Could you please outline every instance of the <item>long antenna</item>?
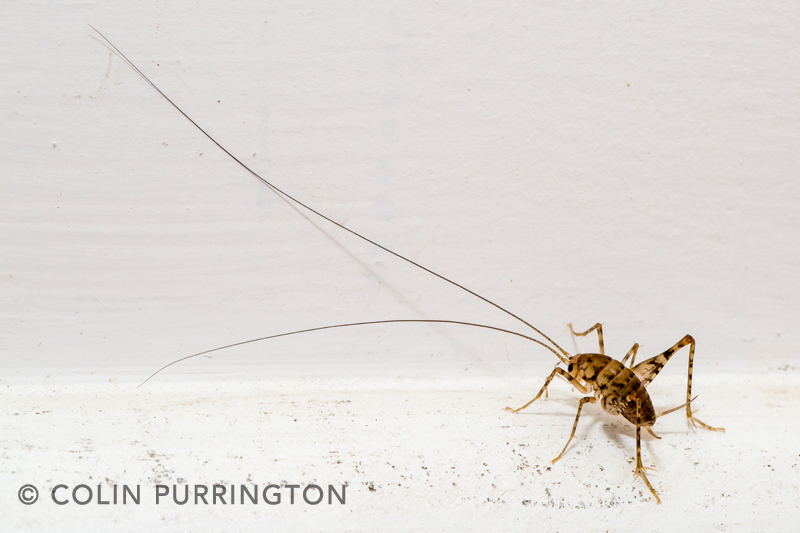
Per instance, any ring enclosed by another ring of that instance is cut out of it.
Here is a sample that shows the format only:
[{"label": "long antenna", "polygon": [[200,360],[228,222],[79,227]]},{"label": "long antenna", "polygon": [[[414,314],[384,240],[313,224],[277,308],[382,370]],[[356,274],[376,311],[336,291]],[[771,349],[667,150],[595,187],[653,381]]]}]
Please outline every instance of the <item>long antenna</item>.
[{"label": "long antenna", "polygon": [[107,38],[98,30],[89,24],[92,29],[115,51],[121,59],[167,101],[193,125],[220,149],[249,173],[275,192],[312,213],[334,225],[398,258],[419,268],[463,290],[516,319],[529,327],[548,341],[564,355],[569,354],[540,330],[514,313],[460,284],[412,260],[401,255],[339,223],[290,195],[271,183],[249,167],[218,142],[189,116],[163,92],[129,59]]},{"label": "long antenna", "polygon": [[171,366],[189,359],[210,353],[238,346],[276,338],[329,329],[369,325],[396,323],[429,323],[452,324],[482,328],[514,335],[529,340],[542,346],[549,350],[564,363],[570,362],[564,355],[558,353],[552,348],[539,340],[517,332],[493,326],[452,320],[410,319],[391,319],[385,320],[360,322],[331,325],[281,333],[235,343],[200,352],[177,359],[163,366],[157,370],[136,387],[140,387],[162,371]]}]

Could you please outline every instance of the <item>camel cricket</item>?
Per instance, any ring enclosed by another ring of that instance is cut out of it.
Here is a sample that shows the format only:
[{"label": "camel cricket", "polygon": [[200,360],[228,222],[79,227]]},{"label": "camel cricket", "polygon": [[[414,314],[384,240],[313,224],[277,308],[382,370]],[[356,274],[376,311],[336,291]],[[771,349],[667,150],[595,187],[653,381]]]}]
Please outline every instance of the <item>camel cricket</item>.
[{"label": "camel cricket", "polygon": [[[691,405],[692,375],[696,342],[689,334],[664,352],[634,366],[638,344],[634,345],[621,362],[605,355],[602,328],[600,323],[581,333],[576,333],[570,324],[570,330],[574,336],[584,336],[593,331],[597,332],[600,353],[569,354],[549,337],[524,319],[492,301],[442,275],[437,273],[402,255],[391,250],[332,219],[285,192],[258,174],[220,144],[168,97],[114,45],[98,31],[92,27],[112,51],[212,142],[245,170],[278,195],[339,228],[424,271],[469,293],[519,321],[544,338],[546,342],[518,332],[487,325],[451,320],[395,319],[330,325],[308,329],[282,333],[235,343],[183,357],[166,364],[142,382],[141,386],[167,367],[191,358],[232,347],[274,338],[328,329],[390,323],[434,323],[476,327],[522,337],[551,351],[567,369],[556,366],[535,398],[518,409],[505,408],[515,413],[524,409],[541,397],[554,377],[559,374],[585,396],[580,401],[571,434],[562,452],[554,459],[553,464],[562,457],[574,436],[583,406],[587,403],[600,403],[604,410],[613,415],[621,415],[636,427],[636,464],[635,475],[640,475],[659,504],[660,500],[647,477],[641,458],[641,429],[645,428],[653,437],[658,438],[651,428],[659,417],[685,407],[688,420],[694,425],[713,431],[724,431],[724,429],[711,427],[693,416]],[[673,355],[687,344],[689,348],[688,379],[686,403],[657,415],[646,388]],[[629,358],[631,366],[625,366]]]}]

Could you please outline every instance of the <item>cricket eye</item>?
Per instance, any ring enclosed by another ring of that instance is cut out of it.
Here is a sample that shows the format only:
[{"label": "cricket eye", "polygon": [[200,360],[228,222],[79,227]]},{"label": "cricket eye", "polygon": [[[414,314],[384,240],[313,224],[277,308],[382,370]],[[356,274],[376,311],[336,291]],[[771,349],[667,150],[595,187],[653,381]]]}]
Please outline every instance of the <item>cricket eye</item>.
[{"label": "cricket eye", "polygon": [[574,363],[570,363],[568,367],[568,373],[572,374],[573,372],[574,367]]}]

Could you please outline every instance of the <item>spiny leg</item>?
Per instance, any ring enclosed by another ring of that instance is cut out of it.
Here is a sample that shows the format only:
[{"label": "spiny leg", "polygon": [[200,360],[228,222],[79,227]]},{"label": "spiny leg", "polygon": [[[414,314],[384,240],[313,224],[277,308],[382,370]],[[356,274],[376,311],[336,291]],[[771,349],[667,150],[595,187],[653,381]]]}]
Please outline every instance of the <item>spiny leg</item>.
[{"label": "spiny leg", "polygon": [[691,399],[692,377],[695,346],[695,340],[690,335],[686,335],[681,342],[685,341],[690,343],[690,348],[688,370],[687,397],[686,410],[688,418],[696,428],[698,424],[702,427],[708,430],[715,431],[720,431],[725,432],[724,428],[717,428],[709,426],[693,416],[691,408],[691,404],[692,398]]},{"label": "spiny leg", "polygon": [[594,403],[598,400],[594,395],[593,396],[581,398],[575,420],[570,436],[565,446],[559,455],[554,459],[550,462],[554,463],[562,457],[571,441],[574,437],[578,423],[581,411],[585,403]]},{"label": "spiny leg", "polygon": [[[678,406],[665,411],[661,412],[656,415],[656,419],[661,418],[661,417],[676,411],[688,405],[688,402]],[[655,438],[660,440],[662,438],[655,434],[650,426],[646,426],[647,431]],[[691,399],[691,401],[695,401],[696,397]]]},{"label": "spiny leg", "polygon": [[688,370],[687,397],[686,410],[688,418],[695,427],[700,426],[708,430],[715,431],[724,431],[724,428],[717,428],[709,426],[693,416],[691,408],[691,401],[692,377],[695,345],[695,341],[691,335],[687,335],[673,346],[664,352],[639,364],[632,368],[632,370],[640,380],[642,384],[646,387],[658,374],[675,352],[688,345],[690,346]]},{"label": "spiny leg", "polygon": [[546,390],[549,384],[557,373],[564,377],[584,395],[588,392],[586,388],[572,377],[572,376],[560,367],[556,367],[546,380],[543,386],[537,395],[531,400],[520,408],[514,409],[506,406],[505,410],[516,413],[526,408],[540,397]]},{"label": "spiny leg", "polygon": [[571,324],[568,325],[571,332],[574,336],[578,337],[582,337],[595,330],[597,331],[598,340],[599,346],[599,352],[601,355],[605,355],[604,348],[604,344],[602,328],[602,323],[597,323],[587,330],[581,333],[575,332]]},{"label": "spiny leg", "polygon": [[634,476],[638,475],[642,478],[653,495],[656,499],[658,504],[662,503],[660,499],[650,483],[646,475],[645,468],[642,464],[641,457],[641,426],[636,425],[636,444],[637,464]]},{"label": "spiny leg", "polygon": [[629,367],[630,368],[634,366],[635,358],[639,347],[639,343],[635,343],[626,355],[621,362],[624,367],[629,358],[631,359]]}]

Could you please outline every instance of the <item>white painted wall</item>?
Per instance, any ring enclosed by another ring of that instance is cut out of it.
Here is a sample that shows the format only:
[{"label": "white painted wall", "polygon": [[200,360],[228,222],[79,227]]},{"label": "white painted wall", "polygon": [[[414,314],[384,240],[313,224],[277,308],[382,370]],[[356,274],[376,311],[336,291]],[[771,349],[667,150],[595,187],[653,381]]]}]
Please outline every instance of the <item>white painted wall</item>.
[{"label": "white painted wall", "polygon": [[[317,221],[319,230],[232,163],[95,38],[87,23],[97,26],[217,139],[270,180],[339,221],[495,300],[570,346],[565,325],[604,322],[610,348],[622,353],[636,340],[651,352],[660,351],[689,331],[699,340],[699,364],[756,359],[769,366],[796,362],[798,339],[798,87],[797,8],[781,2],[752,6],[673,4],[666,6],[570,4],[347,4],[178,2],[122,4],[5,4],[2,20],[2,185],[1,194],[2,372],[37,379],[47,372],[87,371],[111,376],[124,367],[148,369],[173,356],[286,329],[373,318],[454,318],[517,325],[487,306]],[[336,361],[350,352],[330,345],[375,335],[367,330],[299,339],[293,348]],[[397,327],[371,353],[411,349],[421,328]],[[491,360],[496,336],[480,334],[477,343],[457,344],[460,331],[446,330],[456,343],[429,349],[478,351]],[[528,350],[512,340],[507,351]]]}]

